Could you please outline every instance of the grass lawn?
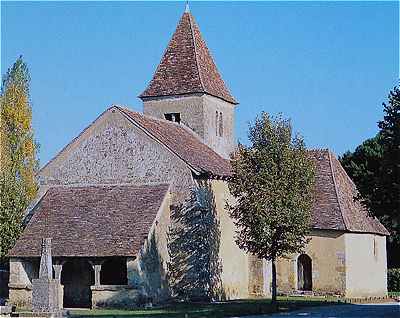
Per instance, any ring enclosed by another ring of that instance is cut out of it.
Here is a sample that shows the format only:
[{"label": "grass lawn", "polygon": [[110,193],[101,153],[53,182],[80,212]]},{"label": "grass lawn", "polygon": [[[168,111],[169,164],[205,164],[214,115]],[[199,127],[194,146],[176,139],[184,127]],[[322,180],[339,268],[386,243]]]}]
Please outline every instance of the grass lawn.
[{"label": "grass lawn", "polygon": [[331,304],[339,304],[338,300],[333,298],[329,299],[328,298],[304,297],[280,297],[278,300],[278,308],[272,307],[270,299],[246,300],[239,300],[220,303],[205,304],[195,303],[176,303],[150,309],[124,310],[105,309],[83,310],[73,310],[69,313],[74,317],[85,317],[92,318],[97,317],[101,318],[112,317],[155,317],[178,318],[214,318],[240,316],[250,315],[263,314],[293,310],[303,307],[310,306],[317,306]]}]

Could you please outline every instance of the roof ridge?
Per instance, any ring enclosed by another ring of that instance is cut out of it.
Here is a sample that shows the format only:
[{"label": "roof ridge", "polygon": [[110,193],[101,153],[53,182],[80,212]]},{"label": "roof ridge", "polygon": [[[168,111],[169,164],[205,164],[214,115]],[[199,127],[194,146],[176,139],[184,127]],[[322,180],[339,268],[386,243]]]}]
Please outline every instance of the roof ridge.
[{"label": "roof ridge", "polygon": [[345,229],[348,231],[349,229],[344,217],[342,204],[341,203],[339,197],[339,195],[337,183],[335,177],[335,173],[333,167],[331,155],[331,152],[328,148],[327,151],[329,160],[330,170],[331,170],[332,178],[334,186],[336,200],[337,200],[340,212]]},{"label": "roof ridge", "polygon": [[205,91],[206,89],[204,85],[200,69],[199,64],[198,56],[196,46],[196,40],[194,35],[193,26],[192,16],[190,12],[185,12],[185,14],[187,14],[189,18],[189,22],[190,26],[191,35],[193,43],[193,47],[196,61],[196,66],[199,76],[201,88]]},{"label": "roof ridge", "polygon": [[312,152],[322,152],[326,151],[324,152],[329,152],[329,149],[327,148],[314,148],[310,149],[307,149],[307,151]]},{"label": "roof ridge", "polygon": [[[210,147],[203,142],[199,138],[194,132],[182,125],[165,120],[155,119],[152,117],[138,113],[122,107],[116,107],[125,118],[155,141],[163,146],[185,163],[196,175],[207,174],[213,176],[228,176],[230,173],[230,168],[227,164],[227,161],[223,158]],[[190,147],[196,147],[191,149],[198,156],[195,158],[191,157],[188,153],[183,150],[178,140],[171,138],[170,133],[176,136],[178,135],[188,142]],[[164,132],[156,131],[160,128]],[[160,127],[151,127],[156,125]]]},{"label": "roof ridge", "polygon": [[[180,156],[177,152],[172,149],[156,136],[140,123],[139,123],[127,113],[125,112],[127,111],[131,112],[131,110],[118,107],[117,107],[120,111],[132,121],[139,127],[155,140],[161,144],[174,154],[190,167],[191,169],[199,174],[202,172],[198,170],[200,169],[197,169],[186,160]],[[142,116],[144,116],[142,114],[138,113]]]},{"label": "roof ridge", "polygon": [[188,126],[184,123],[179,123],[161,118],[149,115],[136,111],[134,111],[124,106],[116,105],[118,108],[132,112],[138,115],[151,120],[158,121],[169,124],[174,125],[183,129],[191,134],[195,137],[201,142],[203,143],[203,142],[200,136]]},{"label": "roof ridge", "polygon": [[92,183],[87,183],[65,184],[61,184],[53,185],[49,186],[46,192],[51,189],[58,188],[56,189],[63,188],[84,188],[95,187],[99,188],[104,187],[136,187],[134,188],[151,187],[160,186],[164,185],[169,186],[170,184],[166,182],[142,183],[135,184],[131,183],[124,182],[122,183],[98,183],[100,184]]}]

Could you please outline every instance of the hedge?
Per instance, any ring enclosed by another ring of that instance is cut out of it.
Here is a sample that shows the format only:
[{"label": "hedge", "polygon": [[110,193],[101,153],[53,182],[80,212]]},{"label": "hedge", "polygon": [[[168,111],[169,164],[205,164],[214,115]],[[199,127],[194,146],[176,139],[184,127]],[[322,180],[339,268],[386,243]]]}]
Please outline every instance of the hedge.
[{"label": "hedge", "polygon": [[389,269],[388,272],[388,291],[391,292],[400,292],[400,268],[395,268],[393,269]]}]

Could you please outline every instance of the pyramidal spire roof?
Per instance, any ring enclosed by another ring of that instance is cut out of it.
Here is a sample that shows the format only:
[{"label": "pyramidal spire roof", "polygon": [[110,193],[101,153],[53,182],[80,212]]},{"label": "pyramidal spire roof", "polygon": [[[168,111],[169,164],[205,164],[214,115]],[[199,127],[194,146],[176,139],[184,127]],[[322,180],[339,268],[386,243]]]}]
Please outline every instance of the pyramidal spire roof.
[{"label": "pyramidal spire roof", "polygon": [[219,73],[205,42],[202,38],[199,28],[194,19],[187,6],[185,11],[179,22],[175,32],[172,37],[151,81],[145,91],[139,96],[140,98],[165,96],[195,93],[205,93],[222,99],[233,104],[238,104],[234,98],[230,93]]}]

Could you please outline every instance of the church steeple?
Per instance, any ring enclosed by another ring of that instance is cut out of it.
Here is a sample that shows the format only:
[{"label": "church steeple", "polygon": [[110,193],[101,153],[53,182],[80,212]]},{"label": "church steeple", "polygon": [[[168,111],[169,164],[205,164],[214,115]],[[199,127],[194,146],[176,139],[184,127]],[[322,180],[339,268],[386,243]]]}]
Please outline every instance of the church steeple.
[{"label": "church steeple", "polygon": [[143,100],[149,97],[154,97],[184,95],[195,93],[203,93],[211,95],[224,100],[234,105],[238,103],[230,93],[220,75],[192,14],[190,13],[188,3],[186,3],[185,11],[181,18],[174,34],[172,37],[151,81],[146,89],[139,97]]},{"label": "church steeple", "polygon": [[201,140],[224,158],[229,158],[229,154],[235,149],[234,124],[234,116],[236,101],[229,91],[221,77],[210,53],[202,37],[198,27],[187,5],[183,14],[151,81],[145,91],[139,96],[143,102],[143,110],[145,115],[173,121],[186,126],[196,133]]}]

